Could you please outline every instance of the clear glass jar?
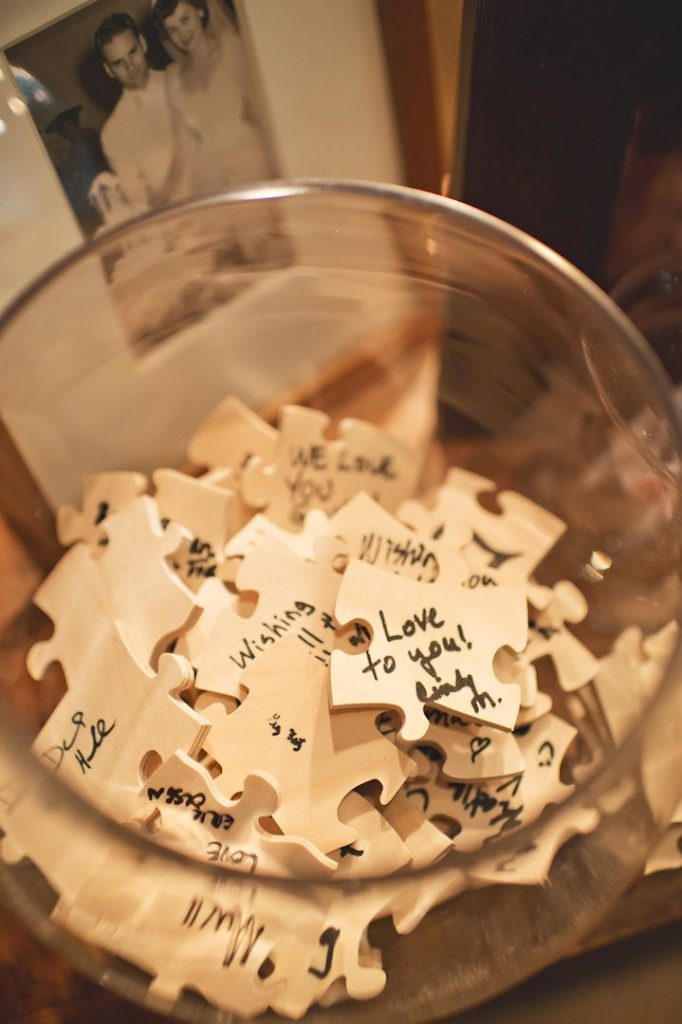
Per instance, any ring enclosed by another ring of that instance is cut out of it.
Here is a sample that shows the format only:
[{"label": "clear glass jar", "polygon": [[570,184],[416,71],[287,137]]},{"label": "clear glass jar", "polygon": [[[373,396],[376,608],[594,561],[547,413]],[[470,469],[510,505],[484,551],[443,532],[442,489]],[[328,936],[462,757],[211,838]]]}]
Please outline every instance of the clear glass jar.
[{"label": "clear glass jar", "polygon": [[[638,626],[646,637],[679,616],[679,466],[682,438],[664,375],[634,326],[598,288],[548,248],[488,215],[449,200],[400,188],[350,183],[274,183],[168,210],[101,236],[54,267],[14,303],[0,323],[0,408],[15,449],[13,484],[5,486],[7,518],[46,570],[54,553],[50,509],[79,499],[81,473],[126,468],[148,473],[159,466],[184,466],[191,434],[218,401],[231,392],[270,419],[285,401],[378,422],[423,452],[422,490],[439,483],[447,466],[464,466],[538,502],[567,521],[567,533],[537,574],[541,582],[569,579],[587,595],[590,613],[579,634],[600,657],[624,628]],[[680,656],[676,648],[660,688],[629,735],[575,775],[580,782],[570,800],[545,810],[530,830],[511,831],[495,843],[493,860],[502,882],[470,884],[484,851],[403,876],[349,882],[270,879],[184,857],[108,820],[30,753],[30,742],[61,694],[58,678],[35,683],[25,673],[23,656],[33,640],[50,632],[43,617],[27,608],[5,627],[0,742],[0,809],[7,826],[0,875],[4,897],[44,942],[105,986],[178,1019],[212,1024],[234,1018],[210,1003],[214,986],[245,988],[257,1017],[263,988],[278,981],[277,955],[249,953],[260,920],[267,936],[270,908],[284,906],[293,932],[303,927],[313,897],[336,907],[350,931],[347,991],[366,996],[377,978],[353,909],[399,904],[407,921],[432,889],[443,899],[410,934],[399,935],[379,913],[369,937],[382,951],[388,984],[374,999],[337,1002],[332,1019],[428,1021],[489,998],[558,958],[588,931],[636,878],[679,796],[682,755]],[[558,847],[546,884],[502,884],[510,860],[551,834]],[[592,714],[567,698],[559,711],[578,728],[583,755],[594,742]],[[336,947],[323,931],[308,950],[302,978],[323,972]],[[89,890],[88,912],[53,913],[57,895]],[[196,922],[216,905],[230,926],[219,942]],[[177,985],[177,967],[209,972],[201,995]],[[584,835],[571,832],[586,814],[591,824]],[[113,938],[125,932],[129,956]],[[313,1006],[311,1021],[331,1012]]]}]

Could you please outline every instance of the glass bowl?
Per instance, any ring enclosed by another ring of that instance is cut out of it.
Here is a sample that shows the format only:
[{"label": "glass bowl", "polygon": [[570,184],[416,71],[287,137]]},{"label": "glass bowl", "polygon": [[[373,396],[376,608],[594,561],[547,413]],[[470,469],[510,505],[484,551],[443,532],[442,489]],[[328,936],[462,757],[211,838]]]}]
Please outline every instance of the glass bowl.
[{"label": "glass bowl", "polygon": [[[567,524],[563,536],[533,571],[537,587],[567,580],[587,599],[588,615],[569,630],[598,659],[606,658],[625,630],[635,639],[627,655],[637,668],[648,658],[644,645],[672,629],[644,698],[614,726],[594,684],[563,690],[551,666],[542,664],[557,714],[577,732],[568,757],[554,765],[556,784],[575,784],[571,795],[477,850],[457,850],[433,867],[371,878],[276,878],[245,872],[243,862],[209,863],[158,844],[143,830],[118,825],[31,751],[31,741],[65,691],[63,677],[53,666],[40,684],[26,674],[25,657],[33,642],[50,637],[51,625],[8,577],[0,731],[0,824],[4,832],[0,879],[6,901],[51,949],[112,990],[180,1020],[216,1024],[237,1015],[271,1017],[266,1005],[299,1017],[312,991],[308,1019],[425,1022],[488,999],[560,957],[597,923],[639,874],[679,797],[682,754],[680,656],[673,623],[679,618],[679,467],[682,439],[665,376],[635,327],[595,285],[548,248],[502,222],[460,203],[407,189],[365,184],[312,181],[268,184],[173,208],[102,235],[55,266],[15,301],[0,323],[0,404],[3,420],[3,514],[42,577],[63,553],[54,537],[54,510],[79,506],[82,474],[188,466],[188,447],[197,428],[228,393],[274,424],[282,407],[293,403],[379,425],[420,458],[418,493],[429,496],[454,465],[485,477],[497,487],[480,498],[481,509],[504,518],[510,489],[532,500]],[[498,568],[511,553],[479,546],[480,577]],[[475,816],[474,788],[460,784],[460,816]],[[91,733],[95,754],[107,734],[102,718]],[[93,682],[111,687],[111,674],[103,663]],[[140,786],[155,766],[140,764]],[[497,797],[499,809],[512,808],[512,798]]]}]

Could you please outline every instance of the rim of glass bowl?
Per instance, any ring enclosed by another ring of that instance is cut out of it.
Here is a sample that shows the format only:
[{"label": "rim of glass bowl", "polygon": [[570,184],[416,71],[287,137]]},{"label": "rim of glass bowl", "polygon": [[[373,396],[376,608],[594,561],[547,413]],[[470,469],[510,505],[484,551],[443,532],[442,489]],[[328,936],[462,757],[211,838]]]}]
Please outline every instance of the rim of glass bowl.
[{"label": "rim of glass bowl", "polygon": [[[139,215],[72,249],[33,280],[5,308],[0,317],[0,346],[6,331],[30,301],[71,266],[94,255],[117,239],[134,233],[141,224],[168,221],[196,210],[263,199],[284,201],[294,197],[332,194],[352,198],[389,201],[399,207],[446,215],[455,220],[460,230],[469,231],[484,243],[502,245],[508,253],[528,257],[553,273],[559,282],[590,303],[599,323],[616,330],[645,375],[650,379],[667,421],[678,455],[682,461],[682,421],[672,401],[669,380],[643,336],[610,297],[573,265],[539,240],[493,216],[457,200],[402,186],[362,181],[308,178],[264,182],[203,198],[179,202],[154,213]],[[126,826],[115,822],[33,756],[27,730],[19,729],[8,719],[5,700],[0,696],[0,741],[29,779],[33,777],[43,792],[55,793],[74,815],[87,816],[90,826],[116,843],[184,866],[191,862],[192,869],[211,879],[244,879],[244,873],[228,866],[210,864],[157,842]],[[682,635],[678,635],[677,643],[655,697],[647,707],[646,714],[621,745],[609,754],[609,766],[616,769],[631,758],[631,751],[638,749],[648,717],[671,689],[674,676],[682,670]],[[360,880],[325,878],[309,874],[287,880],[263,873],[253,876],[257,884],[337,886],[355,887],[399,880],[401,874]],[[578,803],[602,773],[598,769],[593,776],[578,784],[566,802],[544,808],[540,820],[547,822],[559,811]],[[408,872],[402,876],[406,881],[425,877],[443,867],[441,863]],[[522,830],[498,838],[494,847],[503,855]],[[475,862],[477,855],[459,855],[461,867]]]}]

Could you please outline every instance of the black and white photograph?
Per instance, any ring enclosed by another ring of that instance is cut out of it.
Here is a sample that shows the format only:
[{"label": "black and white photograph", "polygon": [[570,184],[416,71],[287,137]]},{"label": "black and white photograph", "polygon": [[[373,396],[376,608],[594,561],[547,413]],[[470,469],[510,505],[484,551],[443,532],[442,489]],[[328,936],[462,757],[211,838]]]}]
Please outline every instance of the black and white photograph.
[{"label": "black and white photograph", "polygon": [[117,0],[100,0],[12,45],[6,52],[18,89],[26,103],[70,205],[86,238],[124,219],[189,197],[212,193],[278,175],[258,109],[257,91],[234,6],[229,0]]}]

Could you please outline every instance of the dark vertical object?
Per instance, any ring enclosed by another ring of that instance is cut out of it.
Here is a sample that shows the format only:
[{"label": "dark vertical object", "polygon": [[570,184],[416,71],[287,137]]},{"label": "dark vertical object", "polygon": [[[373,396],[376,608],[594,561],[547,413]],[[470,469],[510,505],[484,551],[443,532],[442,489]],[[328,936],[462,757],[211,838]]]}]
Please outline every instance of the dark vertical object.
[{"label": "dark vertical object", "polygon": [[474,8],[468,114],[457,195],[465,201],[505,219],[549,244],[599,281],[626,148],[633,128],[635,104],[661,54],[671,58],[671,38],[680,46],[681,0],[465,0],[470,17]]},{"label": "dark vertical object", "polygon": [[441,150],[437,122],[437,104],[427,5],[426,0],[377,0],[377,4],[405,171],[405,182],[410,186],[439,193],[446,160]]},{"label": "dark vertical object", "polygon": [[4,423],[0,419],[0,513],[25,547],[27,554],[33,563],[46,571],[50,570],[63,553],[63,549],[56,538],[54,516],[43,495],[36,484]]}]

